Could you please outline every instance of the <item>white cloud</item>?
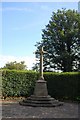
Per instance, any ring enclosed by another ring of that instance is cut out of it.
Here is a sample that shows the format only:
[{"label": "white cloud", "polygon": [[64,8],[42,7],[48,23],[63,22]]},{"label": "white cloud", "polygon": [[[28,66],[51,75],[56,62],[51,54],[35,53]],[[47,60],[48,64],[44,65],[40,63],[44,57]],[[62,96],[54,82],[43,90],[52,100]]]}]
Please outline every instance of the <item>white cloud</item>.
[{"label": "white cloud", "polygon": [[1,9],[4,11],[21,11],[19,12],[23,11],[27,12],[31,12],[34,11],[30,8],[25,7],[25,8],[12,7],[6,7]]},{"label": "white cloud", "polygon": [[0,55],[0,67],[2,67],[8,62],[18,61],[17,62],[25,61],[26,66],[27,64],[28,69],[31,69],[33,65],[33,63],[36,63],[36,61],[35,57],[30,57],[26,56],[22,57],[8,56]]}]

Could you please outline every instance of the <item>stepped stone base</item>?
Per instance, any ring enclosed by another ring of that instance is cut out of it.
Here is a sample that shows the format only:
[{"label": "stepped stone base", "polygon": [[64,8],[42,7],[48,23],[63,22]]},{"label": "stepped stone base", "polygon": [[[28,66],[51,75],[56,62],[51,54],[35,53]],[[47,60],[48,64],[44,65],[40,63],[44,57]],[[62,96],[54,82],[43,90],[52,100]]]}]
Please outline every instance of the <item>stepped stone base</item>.
[{"label": "stepped stone base", "polygon": [[63,103],[58,101],[59,100],[56,100],[50,96],[48,94],[47,90],[46,81],[44,80],[38,80],[36,83],[35,87],[34,94],[29,97],[26,99],[20,102],[20,105],[28,106],[39,107],[53,107],[63,105]]},{"label": "stepped stone base", "polygon": [[32,96],[20,102],[20,105],[28,106],[37,107],[54,107],[63,105],[63,103],[58,101],[59,100],[56,100],[53,98],[49,96],[43,96],[45,97],[41,96],[43,97],[39,96],[41,97],[35,97],[33,94]]}]

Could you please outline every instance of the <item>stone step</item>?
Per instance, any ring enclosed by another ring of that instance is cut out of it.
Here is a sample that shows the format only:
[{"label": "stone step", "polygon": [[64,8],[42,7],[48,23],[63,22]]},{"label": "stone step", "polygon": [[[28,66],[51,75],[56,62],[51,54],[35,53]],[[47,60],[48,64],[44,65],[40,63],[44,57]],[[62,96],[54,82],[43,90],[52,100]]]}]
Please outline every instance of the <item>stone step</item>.
[{"label": "stone step", "polygon": [[43,104],[53,104],[54,103],[55,104],[59,102],[57,101],[36,101],[38,100],[33,101],[27,100],[28,101],[24,100],[26,101],[22,101],[26,103],[30,103]]},{"label": "stone step", "polygon": [[33,106],[41,106],[39,107],[46,106],[46,107],[49,106],[55,106],[53,107],[58,106],[59,106],[63,104],[64,103],[57,101],[59,100],[55,100],[53,97],[52,99],[49,95],[49,97],[30,97],[26,99],[21,102],[20,101],[20,105]]},{"label": "stone step", "polygon": [[62,105],[62,103],[58,102],[60,103],[52,103],[54,104],[50,103],[42,103],[44,104],[40,103],[34,103],[30,102],[30,103],[25,102],[27,103],[23,102],[19,104],[22,104],[20,105],[26,106],[39,107],[54,107]]},{"label": "stone step", "polygon": [[34,100],[41,101],[51,101],[56,99],[49,97],[30,97],[28,98],[27,99],[27,100],[31,100],[36,101]]},{"label": "stone step", "polygon": [[46,81],[42,80],[38,80],[36,83],[33,95],[32,95],[26,99],[19,103],[22,105],[29,106],[42,107],[53,107],[62,105],[62,103],[61,103],[57,100],[56,100],[49,95],[48,94],[47,88]]}]

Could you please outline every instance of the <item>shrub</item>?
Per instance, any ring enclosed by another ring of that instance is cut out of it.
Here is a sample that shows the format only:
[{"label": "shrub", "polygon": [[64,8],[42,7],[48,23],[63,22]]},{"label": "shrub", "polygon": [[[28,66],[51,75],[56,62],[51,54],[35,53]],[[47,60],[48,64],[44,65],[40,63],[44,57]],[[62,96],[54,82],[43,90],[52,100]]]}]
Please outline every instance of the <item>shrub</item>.
[{"label": "shrub", "polygon": [[[79,85],[80,87],[80,82],[79,77],[80,79],[80,73],[78,72],[73,72],[59,73],[49,72],[45,72],[44,75],[44,77],[47,82],[48,91],[49,95],[50,95],[55,98],[62,99],[79,100],[80,100],[80,90]],[[9,96],[29,96],[34,93],[33,92],[35,85],[36,80],[38,80],[39,76],[40,75],[36,72],[32,71],[23,71],[19,70],[21,71],[13,70],[3,70],[2,73],[2,95],[6,97]]]},{"label": "shrub", "polygon": [[33,89],[34,89],[35,81],[37,78],[37,73],[36,73],[32,71],[23,71],[19,70],[21,71],[13,70],[4,70],[2,73],[2,87],[3,85],[2,90],[2,95],[5,96],[27,96],[32,93]]},{"label": "shrub", "polygon": [[63,99],[77,100],[78,99],[79,101],[80,96],[79,98],[80,94],[80,87],[79,89],[80,82],[79,77],[80,79],[80,73],[76,72],[68,72],[64,73],[45,73],[44,75],[46,82],[47,80],[48,91],[51,96],[60,99],[58,98]]}]

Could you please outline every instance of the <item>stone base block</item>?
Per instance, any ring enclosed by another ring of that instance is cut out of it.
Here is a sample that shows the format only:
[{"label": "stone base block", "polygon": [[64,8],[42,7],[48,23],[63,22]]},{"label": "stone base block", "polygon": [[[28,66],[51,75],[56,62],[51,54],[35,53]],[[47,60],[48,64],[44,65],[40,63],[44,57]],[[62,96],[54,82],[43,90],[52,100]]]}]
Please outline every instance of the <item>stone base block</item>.
[{"label": "stone base block", "polygon": [[20,105],[28,106],[37,107],[54,107],[63,105],[63,102],[58,102],[60,101],[56,100],[53,98],[49,96],[43,96],[45,97],[41,96],[43,97],[39,96],[41,97],[35,97],[33,94],[32,96],[20,102]]}]

